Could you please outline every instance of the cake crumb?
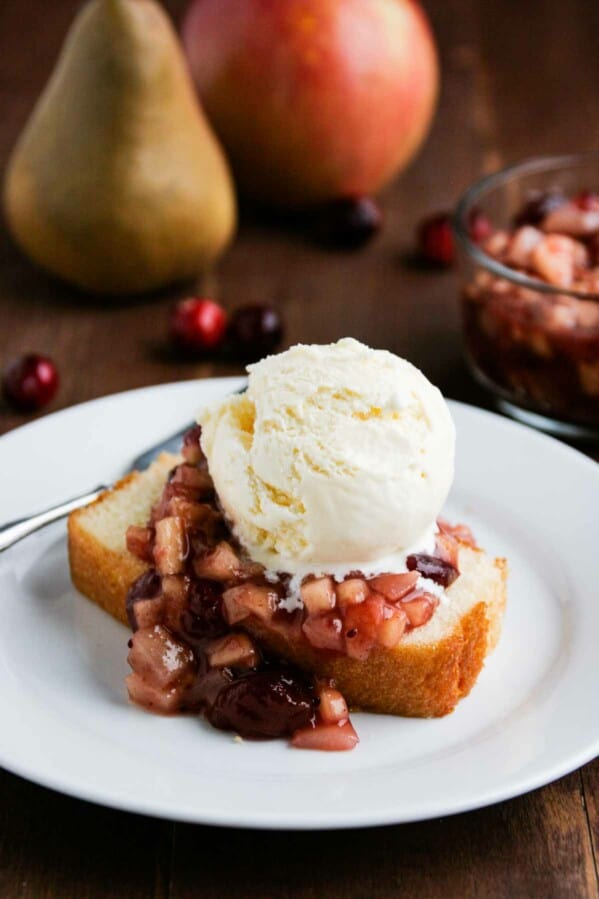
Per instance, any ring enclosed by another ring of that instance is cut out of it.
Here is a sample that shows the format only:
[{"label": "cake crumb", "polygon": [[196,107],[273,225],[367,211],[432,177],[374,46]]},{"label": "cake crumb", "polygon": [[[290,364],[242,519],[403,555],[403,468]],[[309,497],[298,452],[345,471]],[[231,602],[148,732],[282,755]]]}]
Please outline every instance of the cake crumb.
[{"label": "cake crumb", "polygon": [[233,742],[240,744],[244,742],[243,738],[239,735],[235,735],[233,739]]}]

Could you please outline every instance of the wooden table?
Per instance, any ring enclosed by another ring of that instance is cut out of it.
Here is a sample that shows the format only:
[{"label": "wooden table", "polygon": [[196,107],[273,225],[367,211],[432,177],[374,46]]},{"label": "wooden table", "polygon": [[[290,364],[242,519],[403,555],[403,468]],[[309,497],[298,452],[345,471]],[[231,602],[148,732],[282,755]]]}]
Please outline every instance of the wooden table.
[{"label": "wooden table", "polygon": [[[440,41],[444,73],[442,98],[433,133],[419,159],[385,196],[386,228],[366,251],[350,254],[323,252],[290,232],[244,220],[237,241],[215,274],[194,289],[208,291],[230,307],[250,301],[276,302],[287,321],[287,342],[326,342],[348,334],[411,358],[450,396],[484,404],[485,399],[472,384],[461,362],[454,274],[427,274],[406,264],[414,226],[424,213],[451,206],[463,188],[483,172],[531,153],[569,151],[598,145],[599,58],[596,51],[599,5],[580,0],[560,4],[545,0],[429,0],[428,7]],[[599,760],[532,794],[480,811],[422,824],[323,834],[259,833],[178,825],[99,808],[32,785],[7,773],[0,773],[0,899],[34,899],[236,897],[261,899],[333,897],[597,897],[599,838]],[[177,361],[165,348],[165,318],[177,290],[137,303],[105,304],[85,298],[47,279],[24,262],[2,231],[0,238],[0,364],[21,351],[45,351],[55,357],[64,378],[55,409],[123,389],[239,369]],[[3,163],[47,75],[79,0],[4,0],[0,5],[0,159]],[[24,418],[1,409],[0,432],[22,424]],[[183,7],[182,0],[168,4],[177,19]]]}]

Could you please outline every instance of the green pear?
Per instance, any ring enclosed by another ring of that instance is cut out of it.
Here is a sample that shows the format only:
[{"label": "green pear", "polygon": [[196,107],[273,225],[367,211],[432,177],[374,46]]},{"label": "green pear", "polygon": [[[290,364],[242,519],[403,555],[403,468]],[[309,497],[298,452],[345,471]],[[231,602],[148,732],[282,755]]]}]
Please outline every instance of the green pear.
[{"label": "green pear", "polygon": [[31,259],[49,271],[86,290],[108,294],[139,293],[194,276],[211,265],[232,236],[236,220],[235,197],[227,161],[198,104],[176,34],[164,10],[153,0],[91,0],[77,16],[63,48],[57,66],[12,154],[5,177],[4,202],[7,220],[14,238]]}]

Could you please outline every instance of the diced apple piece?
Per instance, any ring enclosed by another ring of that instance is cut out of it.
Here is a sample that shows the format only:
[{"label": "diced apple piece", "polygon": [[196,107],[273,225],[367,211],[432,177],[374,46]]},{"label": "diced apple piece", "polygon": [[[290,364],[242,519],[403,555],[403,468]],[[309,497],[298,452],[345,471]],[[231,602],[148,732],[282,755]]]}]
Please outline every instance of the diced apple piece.
[{"label": "diced apple piece", "polygon": [[346,607],[343,630],[345,638],[345,650],[350,657],[361,660],[366,660],[376,642],[380,626],[384,618],[385,603],[382,597],[373,595],[363,603]]},{"label": "diced apple piece", "polygon": [[189,578],[184,575],[168,575],[163,577],[162,582],[162,589],[165,603],[164,614],[164,623],[171,631],[178,632],[181,628],[181,615],[186,611],[188,603],[189,585]]},{"label": "diced apple piece", "polygon": [[414,572],[409,572],[398,574],[384,574],[376,577],[369,580],[369,585],[377,592],[385,596],[388,600],[392,602],[400,600],[415,588],[418,578],[418,574]]},{"label": "diced apple piece", "polygon": [[320,717],[325,724],[336,724],[348,720],[349,714],[348,706],[342,694],[337,690],[331,687],[327,686],[319,690],[318,695],[320,700],[318,709]]},{"label": "diced apple piece", "polygon": [[269,623],[278,604],[278,595],[276,591],[266,586],[260,586],[253,584],[248,584],[239,586],[238,602],[245,605],[249,610],[251,614],[263,621]]},{"label": "diced apple piece", "polygon": [[454,536],[446,532],[441,532],[436,535],[435,542],[435,555],[457,571],[459,570],[458,564],[459,546]]},{"label": "diced apple piece", "polygon": [[[210,504],[197,501],[187,496],[175,494],[168,501],[165,514],[180,517],[184,520],[187,527],[198,532],[202,532],[204,537],[204,543],[215,543],[221,536],[223,523],[222,518]],[[174,486],[169,484],[166,489]]]},{"label": "diced apple piece", "polygon": [[197,576],[221,582],[233,581],[240,573],[240,561],[237,555],[229,543],[221,540],[213,550],[198,558],[194,562],[194,569]]},{"label": "diced apple piece", "polygon": [[579,251],[577,251],[576,242],[569,237],[558,234],[548,234],[539,242],[532,252],[531,257],[531,266],[541,277],[552,285],[567,288],[571,286],[573,278],[574,268]]},{"label": "diced apple piece", "polygon": [[379,645],[387,649],[393,649],[400,641],[404,633],[408,620],[406,613],[403,609],[386,607],[383,621],[379,627],[377,640]]},{"label": "diced apple piece", "polygon": [[213,483],[209,473],[205,470],[200,469],[194,465],[187,464],[183,464],[176,467],[170,479],[170,483],[177,484],[181,484],[190,489],[196,491],[201,495],[213,491]]},{"label": "diced apple piece", "polygon": [[528,268],[531,263],[532,252],[543,238],[543,233],[538,229],[530,225],[524,225],[515,232],[509,243],[505,259],[508,265],[524,268]]},{"label": "diced apple piece", "polygon": [[582,237],[593,234],[599,230],[599,211],[595,209],[584,209],[575,202],[569,201],[550,211],[543,220],[541,227],[547,233],[555,232],[573,237]]},{"label": "diced apple piece", "polygon": [[173,603],[181,606],[186,603],[189,591],[190,582],[189,578],[184,575],[167,575],[162,578],[162,589],[169,603]]},{"label": "diced apple piece", "polygon": [[242,591],[247,588],[244,585],[231,588],[223,593],[223,605],[225,617],[227,621],[230,625],[234,625],[249,617],[251,613],[246,604],[239,601],[244,595]]},{"label": "diced apple piece", "polygon": [[[596,331],[599,327],[599,302],[588,300],[575,300],[575,305],[578,324],[582,329]],[[595,276],[599,281],[599,269],[594,269]]]},{"label": "diced apple piece", "polygon": [[[126,608],[128,620],[133,631],[138,630],[140,626],[136,612],[136,606],[142,602],[152,602],[157,604],[156,620],[151,623],[158,623],[164,609],[164,603],[162,593],[162,578],[155,570],[149,569],[134,581],[127,592],[126,599]],[[146,608],[142,614],[147,618],[150,608]]]},{"label": "diced apple piece", "polygon": [[261,564],[249,560],[239,559],[239,571],[238,576],[239,578],[248,579],[260,577],[264,573],[265,569]]},{"label": "diced apple piece", "polygon": [[503,256],[508,246],[510,239],[509,233],[506,231],[496,231],[484,242],[483,247],[485,252],[492,257],[499,258]]},{"label": "diced apple piece", "polygon": [[303,583],[300,588],[300,595],[308,614],[311,615],[327,612],[335,606],[336,597],[334,583],[332,577],[322,577],[310,580]]},{"label": "diced apple piece", "polygon": [[164,690],[189,679],[193,674],[195,669],[194,657],[190,648],[176,639],[167,629],[160,625],[136,631],[131,640],[131,646],[128,656],[128,661],[133,671],[150,684]]},{"label": "diced apple piece", "polygon": [[437,519],[437,524],[441,533],[445,534],[473,548],[477,548],[477,544],[470,527],[465,524],[461,523],[454,525],[449,524],[446,520],[441,517]]},{"label": "diced apple piece", "polygon": [[359,741],[358,735],[349,720],[341,724],[318,724],[313,727],[309,726],[298,730],[292,735],[291,745],[298,748],[326,751],[345,751],[353,749]]},{"label": "diced apple piece", "polygon": [[247,560],[240,559],[230,544],[222,540],[212,551],[201,553],[194,561],[194,570],[199,577],[224,583],[232,581],[238,581],[258,577],[264,572],[264,568],[260,564]]},{"label": "diced apple piece", "polygon": [[166,517],[156,523],[156,534],[154,550],[154,561],[159,572],[163,575],[179,574],[184,570],[185,562],[188,551],[188,540],[186,534],[184,522],[178,517]]},{"label": "diced apple piece", "polygon": [[134,630],[149,628],[162,623],[165,606],[164,595],[155,598],[138,600],[133,603],[131,607],[131,614],[134,620]]},{"label": "diced apple piece", "polygon": [[573,240],[573,252],[574,266],[577,268],[582,268],[586,269],[590,263],[590,258],[588,249],[583,243],[577,240]]},{"label": "diced apple piece", "polygon": [[143,561],[151,563],[153,560],[152,544],[154,539],[154,529],[150,527],[141,527],[132,525],[127,528],[126,535],[126,541],[127,549],[134,555]]},{"label": "diced apple piece", "polygon": [[349,578],[336,585],[337,605],[342,609],[349,605],[360,604],[366,600],[370,592],[367,582],[361,578]]},{"label": "diced apple piece", "polygon": [[[201,527],[206,520],[207,516],[207,508],[205,504],[198,503],[181,496],[175,496],[170,499],[168,506],[169,514],[182,520],[187,528],[196,528]],[[210,509],[210,515],[212,514]]]},{"label": "diced apple piece", "polygon": [[232,633],[208,643],[205,651],[208,659],[209,665],[214,668],[234,667],[251,668],[256,667],[259,661],[259,656],[254,643],[248,635],[240,633]]},{"label": "diced apple piece", "polygon": [[138,674],[134,672],[125,679],[130,700],[141,707],[154,713],[171,714],[176,712],[181,708],[182,700],[185,691],[182,686],[174,686],[165,690],[149,683]]},{"label": "diced apple piece", "polygon": [[419,627],[425,624],[430,620],[439,601],[434,595],[422,591],[408,601],[402,601],[401,606],[407,617],[409,625],[413,628]]},{"label": "diced apple piece", "polygon": [[269,587],[247,583],[233,587],[225,591],[223,595],[225,614],[228,622],[232,625],[251,615],[255,616],[264,622],[270,622],[278,603],[278,594]]},{"label": "diced apple piece", "polygon": [[325,649],[333,651],[342,652],[344,648],[343,623],[340,617],[333,613],[322,615],[308,616],[303,623],[302,628],[304,634],[311,645],[318,649]]},{"label": "diced apple piece", "polygon": [[568,332],[578,327],[578,308],[581,302],[565,296],[561,296],[559,302],[547,306],[544,312],[544,318],[543,325],[549,330],[555,332]]},{"label": "diced apple piece", "polygon": [[[207,503],[201,503],[198,491],[187,487],[184,484],[168,481],[163,489],[161,496],[152,509],[152,523],[167,517],[177,517],[179,508],[186,508],[179,505],[180,501],[193,504],[197,507],[196,516],[204,523],[205,519],[213,517],[215,513],[213,507]],[[204,510],[201,514],[199,510]]]}]

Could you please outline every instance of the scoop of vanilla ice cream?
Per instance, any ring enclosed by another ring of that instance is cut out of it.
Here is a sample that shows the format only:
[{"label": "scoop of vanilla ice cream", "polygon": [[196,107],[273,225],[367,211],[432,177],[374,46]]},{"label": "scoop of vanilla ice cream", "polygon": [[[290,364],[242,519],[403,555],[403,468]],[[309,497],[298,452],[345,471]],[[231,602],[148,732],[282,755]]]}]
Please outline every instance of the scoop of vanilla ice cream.
[{"label": "scoop of vanilla ice cream", "polygon": [[249,367],[249,385],[246,394],[230,396],[205,409],[198,419],[202,427],[202,444],[219,499],[238,539],[254,559],[273,570],[295,572],[313,564],[315,571],[327,563],[369,562],[416,545],[431,528],[447,496],[453,477],[455,431],[449,410],[439,390],[412,364],[388,352],[371,349],[349,337],[332,345],[298,345]]}]

